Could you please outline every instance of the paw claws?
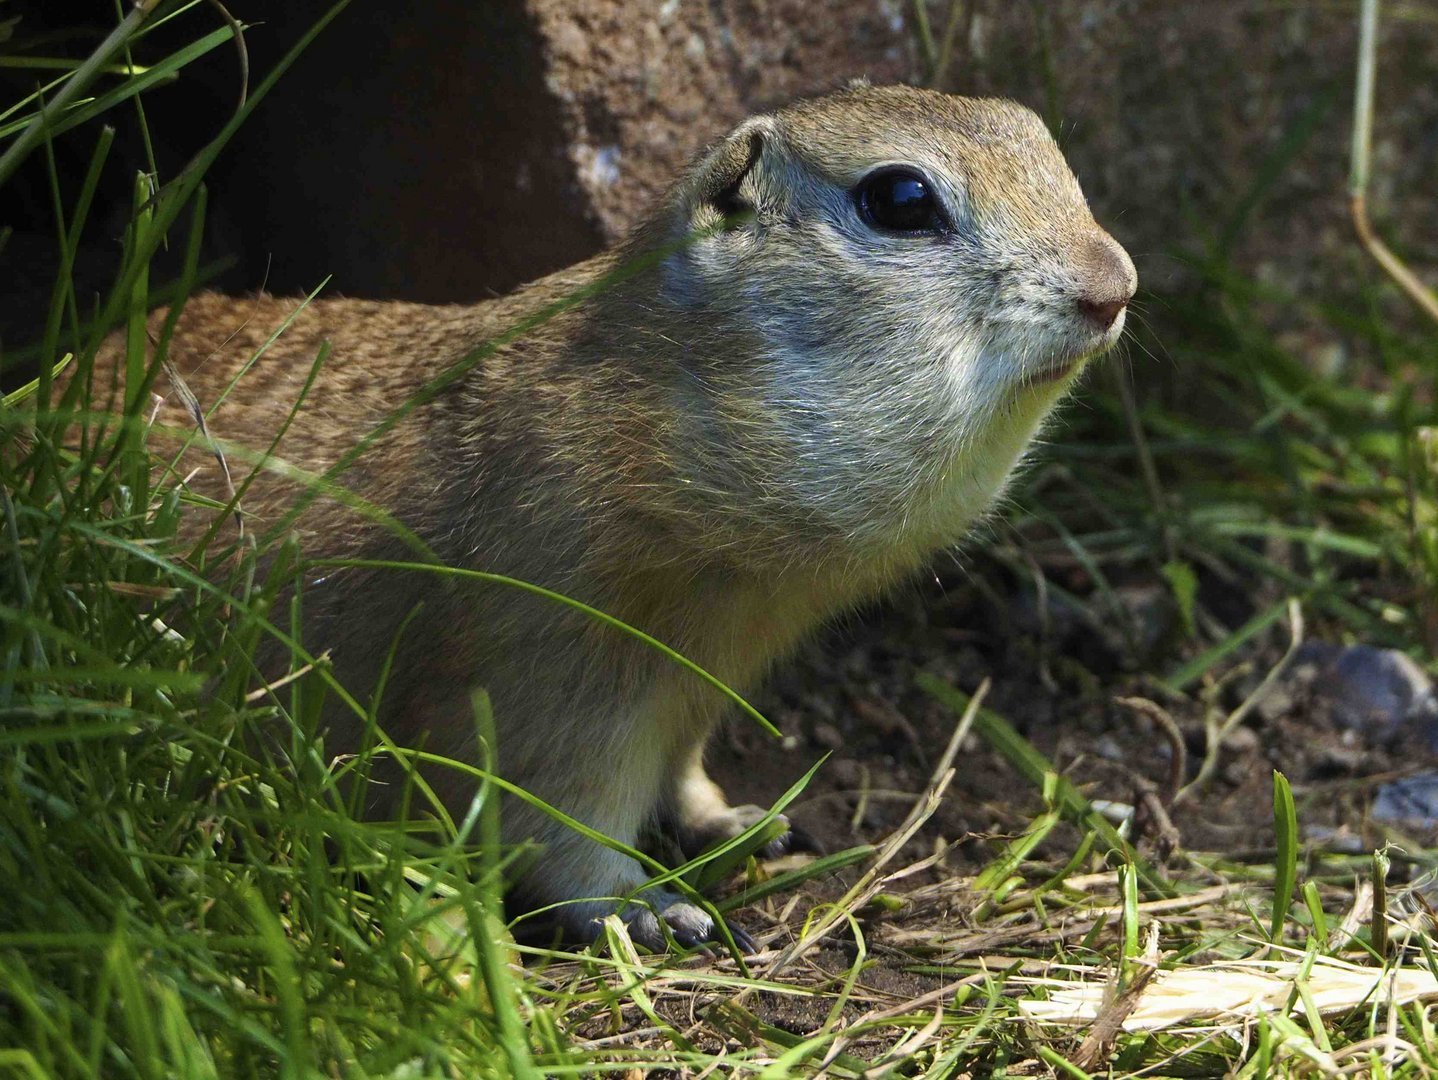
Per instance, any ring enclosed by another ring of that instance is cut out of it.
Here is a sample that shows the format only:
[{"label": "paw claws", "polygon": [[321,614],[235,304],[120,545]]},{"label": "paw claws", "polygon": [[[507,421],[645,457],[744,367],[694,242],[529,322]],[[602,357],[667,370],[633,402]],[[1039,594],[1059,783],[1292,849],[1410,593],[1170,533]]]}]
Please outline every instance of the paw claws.
[{"label": "paw claws", "polygon": [[772,859],[795,853],[807,853],[822,855],[826,853],[823,844],[805,830],[791,825],[787,831],[768,843],[758,854],[762,859]]},{"label": "paw claws", "polygon": [[[713,953],[712,946],[724,944],[723,935],[712,918],[699,906],[680,900],[676,900],[660,910],[657,918],[653,911],[643,909],[628,919],[631,938],[640,946],[654,953],[668,952],[670,940],[684,949],[700,949]],[[725,924],[737,948],[744,954],[752,954],[758,950],[751,934],[735,923],[725,920]]]},{"label": "paw claws", "polygon": [[729,920],[725,920],[726,925],[733,939],[735,945],[744,955],[752,955],[758,952],[758,947],[752,936],[744,928]]}]

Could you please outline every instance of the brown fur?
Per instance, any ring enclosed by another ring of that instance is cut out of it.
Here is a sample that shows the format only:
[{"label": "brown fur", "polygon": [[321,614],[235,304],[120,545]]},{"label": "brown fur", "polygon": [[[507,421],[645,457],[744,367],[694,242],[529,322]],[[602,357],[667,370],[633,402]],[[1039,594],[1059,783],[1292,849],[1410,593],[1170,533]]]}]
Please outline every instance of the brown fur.
[{"label": "brown fur", "polygon": [[[697,163],[624,246],[497,301],[452,308],[328,298],[309,304],[235,385],[209,423],[214,438],[262,450],[289,412],[323,343],[333,351],[277,454],[308,473],[323,473],[386,415],[438,375],[526,319],[616,273],[620,278],[496,349],[375,444],[338,482],[414,529],[446,563],[518,577],[560,591],[643,629],[742,690],[824,618],[878,592],[959,536],[998,491],[1037,425],[1083,363],[1118,333],[1084,325],[1074,305],[1123,304],[1133,292],[1132,264],[1092,220],[1072,176],[1036,116],[1013,103],[959,99],[905,88],[858,88],[748,121]],[[646,821],[667,820],[701,840],[731,834],[754,814],[729,808],[702,770],[701,750],[724,699],[654,651],[565,607],[518,592],[419,573],[316,569],[304,594],[307,646],[332,651],[339,678],[363,699],[404,618],[422,604],[404,636],[381,718],[396,741],[472,761],[477,757],[469,697],[481,685],[493,698],[501,773],[594,827],[632,844]],[[580,938],[613,903],[582,903],[584,897],[630,897],[646,877],[639,867],[515,803],[504,806],[507,840],[538,839],[547,850],[519,885],[527,903],[571,902],[558,921]],[[202,404],[210,406],[299,304],[293,300],[196,295],[185,305],[169,354]],[[963,227],[947,245],[871,235],[855,223],[847,191],[873,165],[917,160],[963,203]],[[320,498],[297,522],[309,557],[414,558],[390,533],[334,500]],[[252,529],[279,518],[301,488],[266,472],[243,501]],[[665,890],[644,897],[684,941],[711,936],[709,919]],[[197,490],[225,499],[212,457],[195,447],[181,470]],[[434,773],[441,795],[461,813],[473,788],[456,772]],[[620,907],[646,945],[663,942],[648,906]],[[336,714],[329,750],[348,748],[357,737],[353,722]],[[189,425],[170,393],[160,423]],[[753,216],[719,229],[736,206]]]}]

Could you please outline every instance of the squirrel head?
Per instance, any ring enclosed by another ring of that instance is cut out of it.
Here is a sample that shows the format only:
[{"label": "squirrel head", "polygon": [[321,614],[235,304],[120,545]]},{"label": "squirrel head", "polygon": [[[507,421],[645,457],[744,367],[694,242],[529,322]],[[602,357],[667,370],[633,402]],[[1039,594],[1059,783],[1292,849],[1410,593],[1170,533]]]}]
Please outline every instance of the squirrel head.
[{"label": "squirrel head", "polygon": [[717,437],[727,425],[735,454],[772,459],[751,489],[834,520],[841,532],[892,538],[896,525],[926,521],[918,506],[942,506],[924,543],[959,528],[993,498],[1044,417],[1090,359],[1116,343],[1137,284],[1133,264],[1121,246],[1096,223],[1074,175],[1039,116],[1010,100],[964,98],[909,87],[860,85],[748,119],[698,157],[635,235],[630,248],[657,252],[658,294],[681,346],[679,362],[699,390],[691,399]]}]

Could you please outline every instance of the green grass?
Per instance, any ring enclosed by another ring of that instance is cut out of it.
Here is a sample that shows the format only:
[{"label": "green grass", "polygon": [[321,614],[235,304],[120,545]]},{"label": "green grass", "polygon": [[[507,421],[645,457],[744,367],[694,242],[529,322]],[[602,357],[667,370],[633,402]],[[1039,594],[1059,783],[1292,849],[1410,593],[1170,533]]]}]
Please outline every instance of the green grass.
[{"label": "green grass", "polygon": [[[204,5],[176,3],[120,19],[117,35],[33,98],[0,104],[0,188],[63,129],[93,146],[85,177],[53,177],[59,268],[51,305],[38,322],[34,385],[5,369],[0,425],[0,1070],[26,1077],[573,1076],[680,1069],[730,1076],[1032,1074],[1281,1075],[1362,1067],[1372,1075],[1415,1076],[1438,1067],[1432,1021],[1423,1004],[1390,997],[1387,989],[1437,972],[1419,895],[1390,885],[1390,862],[1421,872],[1438,864],[1421,846],[1374,856],[1335,855],[1300,845],[1305,793],[1275,778],[1273,850],[1258,857],[1191,850],[1162,867],[1006,718],[936,678],[921,687],[954,712],[955,737],[900,827],[874,844],[773,872],[744,858],[763,831],[699,864],[670,871],[683,884],[741,878],[720,909],[744,905],[773,947],[743,967],[730,957],[667,959],[638,955],[616,922],[603,946],[579,954],[516,946],[502,921],[494,780],[473,765],[481,794],[459,820],[429,803],[417,780],[400,821],[362,820],[354,809],[371,766],[404,750],[386,744],[367,703],[349,699],[375,732],[366,752],[336,760],[317,729],[322,706],[345,692],[299,638],[296,607],[277,604],[304,557],[282,540],[264,563],[258,541],[221,528],[198,550],[178,539],[185,500],[147,446],[143,389],[115,402],[91,399],[89,372],[104,328],[125,327],[132,388],[162,376],[145,358],[143,313],[196,287],[206,168],[285,66],[267,74],[186,171],[138,183],[122,268],[95,311],[77,296],[69,274],[112,140],[101,122],[230,37]],[[1066,594],[1094,620],[1135,633],[1113,583],[1137,577],[1170,587],[1185,617],[1146,679],[1157,708],[1204,715],[1212,749],[1245,713],[1222,705],[1222,688],[1242,666],[1278,661],[1297,599],[1309,634],[1394,645],[1420,655],[1438,645],[1438,485],[1432,328],[1398,329],[1391,291],[1354,255],[1355,295],[1335,300],[1283,295],[1232,270],[1223,232],[1190,256],[1204,284],[1195,295],[1148,298],[1131,357],[1137,396],[1120,364],[1024,483],[998,537],[972,556],[980,589],[1046,574],[1056,595],[1077,567],[1092,585]],[[914,844],[954,779],[954,753],[971,731],[1006,760],[1034,805],[960,872],[929,873],[948,853],[914,856]],[[1296,310],[1353,343],[1354,368],[1323,378],[1271,332],[1272,309]],[[1202,1013],[1222,991],[1259,974],[1275,980],[1280,1005],[1248,1026]],[[184,20],[194,43],[141,69],[127,58],[157,17]],[[1226,623],[1201,586],[1228,581],[1254,599],[1247,620]],[[262,640],[280,642],[292,676],[266,684],[251,658]],[[1122,1028],[1163,992],[1181,1016],[1161,1031]],[[178,281],[150,279],[162,243],[188,253]],[[957,7],[926,54],[934,72],[947,66]],[[1144,349],[1172,359],[1173,386],[1152,387]],[[1074,1022],[1086,994],[1104,1023]],[[232,459],[237,489],[257,462]],[[64,395],[51,374],[69,354]],[[417,563],[408,572],[472,572]],[[338,494],[339,473],[315,489]],[[1285,162],[1257,173],[1269,185]]]}]

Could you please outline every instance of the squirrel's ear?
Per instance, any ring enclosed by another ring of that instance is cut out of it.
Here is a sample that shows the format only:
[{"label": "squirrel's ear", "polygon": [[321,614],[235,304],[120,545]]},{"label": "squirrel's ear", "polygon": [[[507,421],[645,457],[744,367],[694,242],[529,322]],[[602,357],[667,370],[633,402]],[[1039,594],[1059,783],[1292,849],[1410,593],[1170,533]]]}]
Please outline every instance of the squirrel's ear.
[{"label": "squirrel's ear", "polygon": [[763,187],[757,180],[755,173],[766,146],[774,137],[774,123],[769,117],[759,116],[747,120],[701,157],[691,172],[685,201],[689,228],[696,231],[739,227],[760,209]]}]

